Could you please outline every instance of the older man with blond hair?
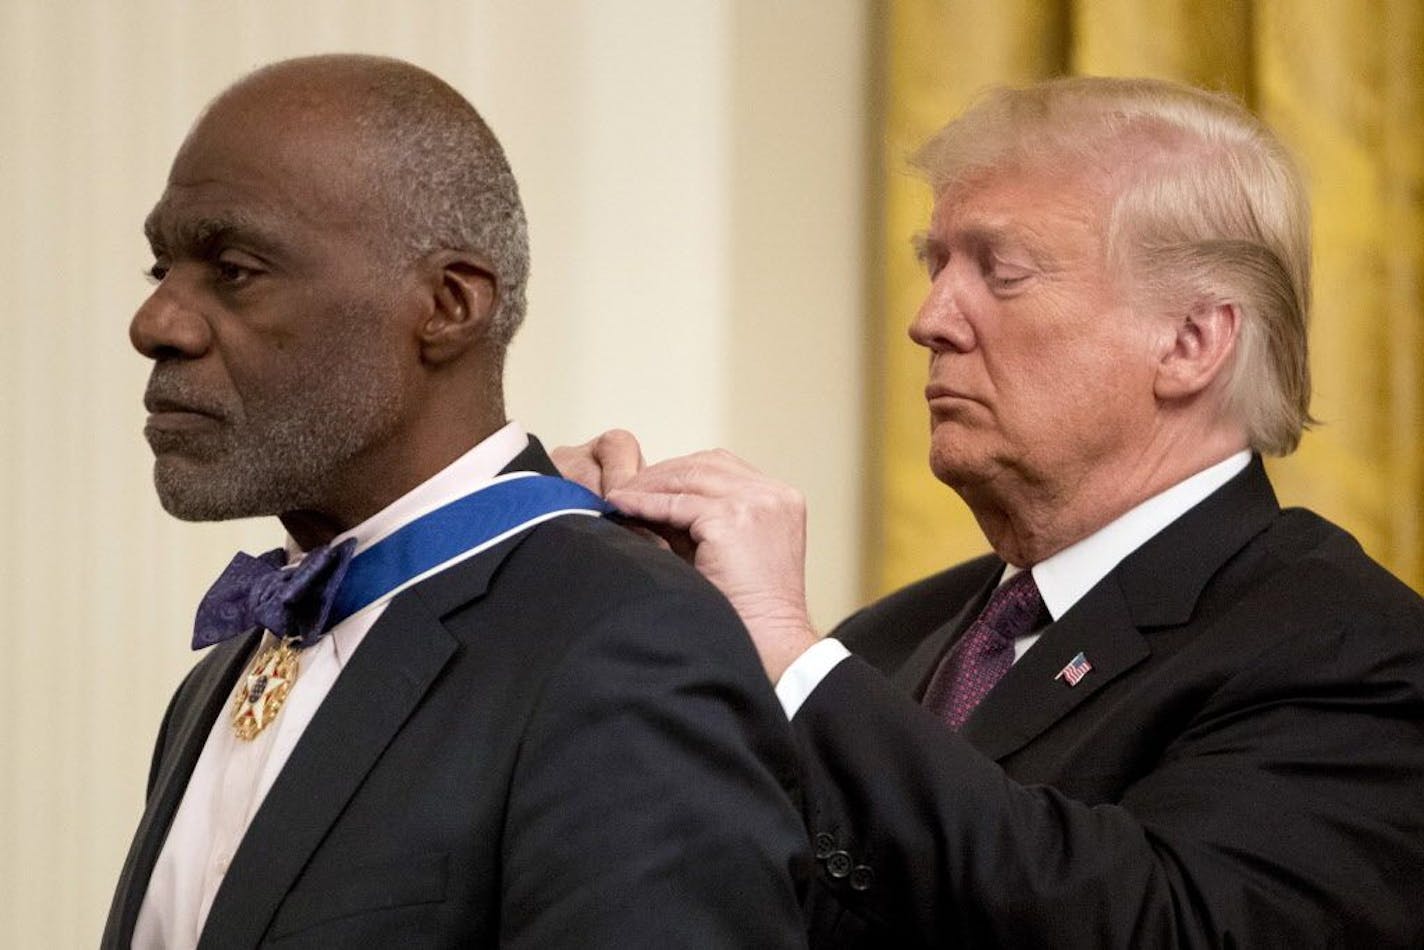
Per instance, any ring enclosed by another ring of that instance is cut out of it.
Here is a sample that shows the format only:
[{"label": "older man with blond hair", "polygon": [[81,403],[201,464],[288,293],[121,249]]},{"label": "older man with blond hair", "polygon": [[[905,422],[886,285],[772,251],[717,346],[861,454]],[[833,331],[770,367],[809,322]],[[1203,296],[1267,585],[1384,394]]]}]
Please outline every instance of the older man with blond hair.
[{"label": "older man with blond hair", "polygon": [[1349,534],[1306,510],[1279,508],[1260,458],[1292,452],[1310,421],[1306,339],[1309,293],[1308,207],[1299,175],[1272,132],[1228,98],[1161,81],[1076,78],[990,92],[928,142],[916,157],[936,196],[921,250],[931,283],[909,335],[927,350],[931,468],[966,501],[995,552],[930,577],[865,608],[821,640],[806,616],[802,576],[804,521],[799,495],[723,452],[704,453],[631,472],[637,455],[626,434],[610,434],[560,457],[628,514],[685,534],[693,560],[737,605],[800,738],[812,785],[806,815],[821,872],[811,912],[819,946],[1421,946],[1424,920],[1414,903],[1424,864],[1424,601],[1368,558]]}]

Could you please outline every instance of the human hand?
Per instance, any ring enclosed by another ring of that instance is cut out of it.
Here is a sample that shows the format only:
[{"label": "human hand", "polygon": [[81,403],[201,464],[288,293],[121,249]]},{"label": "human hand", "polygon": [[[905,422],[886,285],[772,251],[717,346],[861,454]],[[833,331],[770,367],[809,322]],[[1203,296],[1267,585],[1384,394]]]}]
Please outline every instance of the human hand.
[{"label": "human hand", "polygon": [[728,598],[750,632],[767,674],[775,684],[789,664],[818,640],[806,606],[804,574],[805,542],[805,503],[800,491],[766,476],[727,451],[715,450],[662,462],[645,468],[605,494],[623,512],[644,522],[685,532],[686,542],[679,551]]},{"label": "human hand", "polygon": [[623,485],[645,466],[639,442],[631,432],[613,428],[580,445],[555,447],[550,453],[551,459],[564,477],[602,496],[606,496],[609,490]]},{"label": "human hand", "polygon": [[[606,496],[609,491],[627,483],[645,464],[638,441],[632,433],[621,429],[612,429],[581,445],[554,447],[549,455],[562,476],[602,496]],[[692,546],[685,532],[662,525],[647,523],[631,516],[617,519],[625,528],[656,545],[669,550],[689,560]]]}]

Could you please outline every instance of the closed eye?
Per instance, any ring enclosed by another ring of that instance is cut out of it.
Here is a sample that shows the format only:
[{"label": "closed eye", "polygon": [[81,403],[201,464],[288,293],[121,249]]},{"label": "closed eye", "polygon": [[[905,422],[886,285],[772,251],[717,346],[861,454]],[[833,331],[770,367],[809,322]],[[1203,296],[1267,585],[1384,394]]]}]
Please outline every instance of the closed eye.
[{"label": "closed eye", "polygon": [[1031,273],[1012,274],[992,273],[989,276],[989,282],[994,288],[1002,290],[1011,290],[1021,285],[1031,277]]},{"label": "closed eye", "polygon": [[985,280],[994,292],[1010,292],[1019,288],[1035,275],[1037,269],[1022,262],[1008,260],[989,250],[981,259],[981,267]]}]

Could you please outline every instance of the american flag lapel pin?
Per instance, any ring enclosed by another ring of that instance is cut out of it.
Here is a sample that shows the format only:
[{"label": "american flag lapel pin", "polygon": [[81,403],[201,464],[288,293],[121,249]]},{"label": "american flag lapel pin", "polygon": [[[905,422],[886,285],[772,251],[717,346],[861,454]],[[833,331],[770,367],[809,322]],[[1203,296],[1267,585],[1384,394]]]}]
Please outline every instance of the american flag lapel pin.
[{"label": "american flag lapel pin", "polygon": [[1083,652],[1079,652],[1053,679],[1065,681],[1071,687],[1077,685],[1093,668]]}]

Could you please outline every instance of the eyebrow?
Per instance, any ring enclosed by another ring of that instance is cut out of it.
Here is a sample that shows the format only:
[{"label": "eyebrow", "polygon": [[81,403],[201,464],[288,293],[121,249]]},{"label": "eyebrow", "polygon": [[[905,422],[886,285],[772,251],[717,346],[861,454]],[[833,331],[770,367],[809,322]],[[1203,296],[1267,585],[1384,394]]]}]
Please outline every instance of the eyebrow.
[{"label": "eyebrow", "polygon": [[143,227],[144,233],[152,248],[172,251],[177,248],[195,252],[207,251],[220,241],[235,238],[262,249],[280,250],[280,242],[273,237],[250,216],[239,212],[226,212],[179,219],[165,228],[163,205],[159,204],[145,219]]},{"label": "eyebrow", "polygon": [[1024,250],[1034,262],[1041,266],[1051,265],[1050,256],[1035,242],[1026,237],[1019,229],[979,224],[973,224],[954,232],[953,241],[946,241],[927,231],[921,231],[912,236],[911,243],[918,260],[927,261],[932,253],[946,253],[952,244],[962,244],[976,251],[995,251],[1006,246],[1015,246]]},{"label": "eyebrow", "polygon": [[941,248],[943,243],[930,235],[928,231],[921,230],[911,236],[910,241],[913,251],[917,260],[924,262],[928,260],[931,252]]}]

